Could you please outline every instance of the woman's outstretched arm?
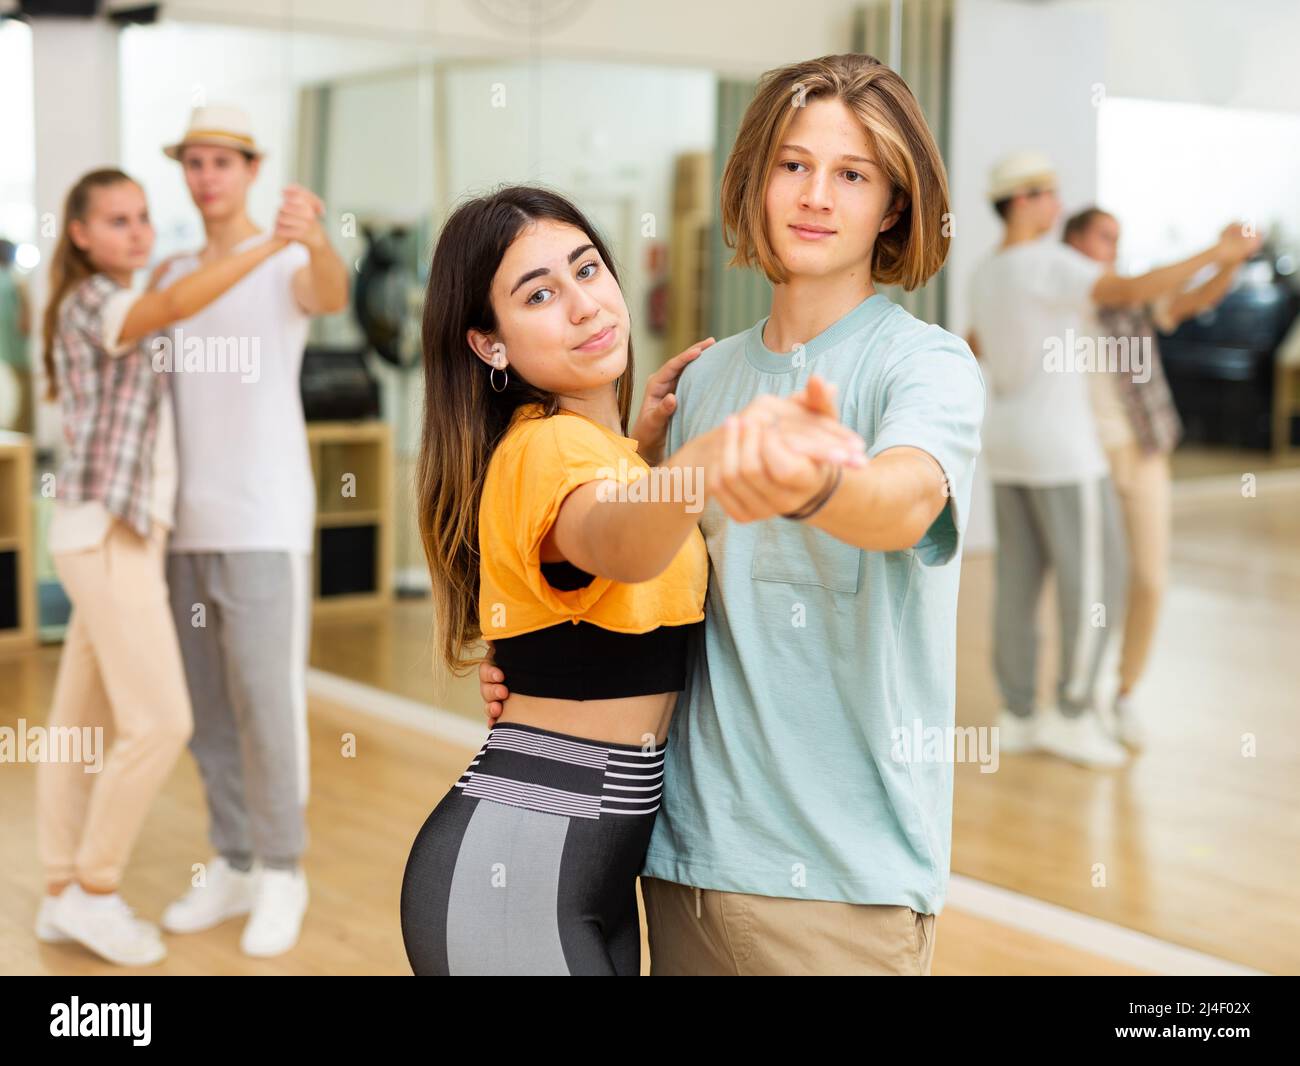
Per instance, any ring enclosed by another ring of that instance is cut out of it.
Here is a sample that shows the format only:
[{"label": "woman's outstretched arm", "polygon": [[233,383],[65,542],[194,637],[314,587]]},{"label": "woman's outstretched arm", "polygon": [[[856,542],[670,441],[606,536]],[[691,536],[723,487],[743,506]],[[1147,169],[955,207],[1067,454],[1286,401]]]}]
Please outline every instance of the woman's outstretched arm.
[{"label": "woman's outstretched arm", "polygon": [[[629,486],[610,480],[586,482],[569,493],[541,546],[541,560],[547,562],[566,560],[584,571],[625,583],[647,582],[666,569],[695,525],[708,497],[715,497],[731,517],[744,521],[734,470],[743,459],[735,450],[734,433],[724,425],[692,439],[647,476],[661,479],[657,499],[627,499]],[[857,465],[866,449],[860,437],[835,419],[811,411],[793,401],[766,396],[756,402],[764,428],[797,463]],[[808,496],[802,487],[773,484],[770,493],[787,493],[786,510],[796,510]]]},{"label": "woman's outstretched arm", "polygon": [[254,247],[201,268],[162,290],[145,292],[132,305],[124,321],[119,337],[119,342],[128,343],[193,315],[223,294],[263,261],[289,244],[287,238],[273,237]]}]

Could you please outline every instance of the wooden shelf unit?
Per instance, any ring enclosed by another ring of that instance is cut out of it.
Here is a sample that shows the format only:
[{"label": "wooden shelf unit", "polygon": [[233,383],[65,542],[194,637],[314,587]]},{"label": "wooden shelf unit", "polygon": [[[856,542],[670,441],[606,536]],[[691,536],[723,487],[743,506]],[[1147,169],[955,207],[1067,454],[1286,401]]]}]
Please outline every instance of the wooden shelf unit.
[{"label": "wooden shelf unit", "polygon": [[393,584],[394,462],[391,428],[380,420],[308,423],[308,439],[317,492],[313,556],[312,592],[314,608],[318,613],[387,606],[391,601]]},{"label": "wooden shelf unit", "polygon": [[30,436],[9,431],[0,431],[0,651],[34,647],[37,641],[36,585],[34,576],[35,544],[31,502],[33,458]]}]

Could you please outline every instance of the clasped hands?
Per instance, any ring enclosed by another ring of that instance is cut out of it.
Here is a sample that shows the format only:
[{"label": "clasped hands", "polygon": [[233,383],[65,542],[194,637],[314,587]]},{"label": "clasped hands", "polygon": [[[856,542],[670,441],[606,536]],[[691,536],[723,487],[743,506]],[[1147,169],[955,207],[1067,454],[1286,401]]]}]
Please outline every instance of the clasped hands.
[{"label": "clasped hands", "polygon": [[[788,397],[760,396],[741,411],[728,417],[721,426],[692,440],[676,457],[687,465],[698,465],[704,469],[705,489],[734,521],[744,523],[795,513],[830,488],[838,468],[863,466],[867,462],[863,438],[839,422],[834,386],[813,374],[803,389]],[[652,466],[660,462],[669,421],[677,406],[676,388],[684,368],[715,343],[712,337],[696,343],[667,362],[648,379],[644,403],[632,432],[642,455]]]},{"label": "clasped hands", "polygon": [[859,435],[838,421],[834,386],[814,374],[803,389],[788,397],[760,396],[741,411],[728,417],[721,426],[698,438],[706,489],[733,521],[746,523],[794,513],[831,488],[839,468],[863,467],[868,462],[865,443]]},{"label": "clasped hands", "polygon": [[298,184],[289,184],[283,191],[281,203],[277,213],[273,234],[273,238],[287,243],[296,241],[310,249],[325,244],[327,239],[321,220],[324,214],[324,203],[315,193]]}]

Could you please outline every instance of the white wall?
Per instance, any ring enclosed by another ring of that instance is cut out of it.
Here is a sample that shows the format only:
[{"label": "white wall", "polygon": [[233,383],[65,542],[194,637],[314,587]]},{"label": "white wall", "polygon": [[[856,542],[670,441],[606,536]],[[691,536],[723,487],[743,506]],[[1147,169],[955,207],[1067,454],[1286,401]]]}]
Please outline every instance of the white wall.
[{"label": "white wall", "polygon": [[1233,218],[1249,219],[1294,252],[1300,237],[1300,80],[1300,5],[1293,0],[1150,0],[1105,0],[1106,102],[1100,111],[1098,199],[1122,220],[1121,266],[1133,273],[1201,249]]},{"label": "white wall", "polygon": [[1300,114],[1169,102],[1108,97],[1100,114],[1098,202],[1121,220],[1120,270],[1134,274],[1198,252],[1215,241],[1224,225],[1237,218],[1253,224],[1279,248],[1300,253]]},{"label": "white wall", "polygon": [[1194,103],[1230,108],[1300,112],[1300,78],[1295,77],[1300,58],[1300,5],[1291,0],[1105,0],[1106,94],[1113,96]]},{"label": "white wall", "polygon": [[413,223],[435,208],[433,95],[427,90],[431,77],[429,70],[400,69],[332,85],[330,92],[325,189],[340,209],[356,213],[359,219],[374,218]]},{"label": "white wall", "polygon": [[[431,63],[348,78],[328,85],[328,116],[323,132],[324,174],[319,191],[330,206],[336,220],[346,215],[349,222],[330,235],[337,250],[354,268],[359,265],[366,249],[364,227],[425,224],[436,211],[437,201],[434,174],[434,119]],[[323,343],[358,344],[363,338],[351,312],[333,317],[317,336]],[[396,410],[393,405],[406,402],[406,397],[389,391],[389,386],[402,384],[401,374],[390,374],[375,360],[384,390],[384,411]],[[399,435],[398,449],[408,446]]]}]

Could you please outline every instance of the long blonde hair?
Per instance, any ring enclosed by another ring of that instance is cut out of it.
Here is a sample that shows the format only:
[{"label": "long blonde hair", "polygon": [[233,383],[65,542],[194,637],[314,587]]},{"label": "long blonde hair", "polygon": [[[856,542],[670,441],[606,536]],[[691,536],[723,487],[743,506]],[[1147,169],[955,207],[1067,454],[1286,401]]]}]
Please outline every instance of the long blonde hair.
[{"label": "long blonde hair", "polygon": [[[483,660],[469,652],[482,635],[478,613],[479,573],[478,526],[479,505],[489,461],[518,406],[541,403],[543,418],[557,414],[560,397],[527,383],[512,367],[505,390],[499,393],[489,386],[489,369],[468,345],[468,330],[494,333],[497,325],[490,298],[490,287],[506,251],[527,224],[544,219],[566,223],[586,233],[617,282],[615,262],[597,230],[574,204],[551,190],[529,186],[509,186],[462,204],[447,220],[434,250],[423,312],[422,336],[425,388],[424,424],[417,472],[418,526],[432,580],[436,636],[441,660],[453,674],[461,674]],[[627,432],[634,378],[632,344],[629,338],[627,365],[615,388],[623,433]]]},{"label": "long blonde hair", "polygon": [[58,329],[59,308],[65,296],[97,271],[86,253],[72,241],[69,231],[71,221],[85,221],[93,191],[125,182],[138,184],[120,169],[104,168],[85,173],[70,189],[65,200],[61,231],[50,265],[50,295],[43,315],[43,362],[46,378],[46,400],[55,400],[58,396],[57,369],[54,354],[54,344]]}]

